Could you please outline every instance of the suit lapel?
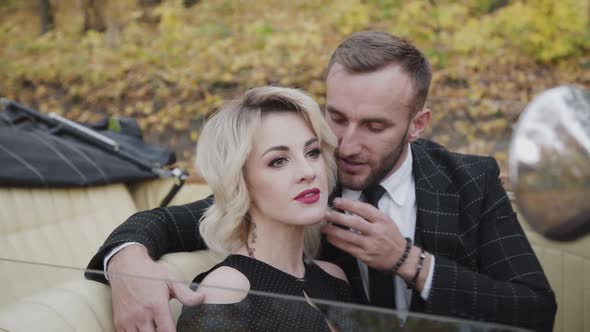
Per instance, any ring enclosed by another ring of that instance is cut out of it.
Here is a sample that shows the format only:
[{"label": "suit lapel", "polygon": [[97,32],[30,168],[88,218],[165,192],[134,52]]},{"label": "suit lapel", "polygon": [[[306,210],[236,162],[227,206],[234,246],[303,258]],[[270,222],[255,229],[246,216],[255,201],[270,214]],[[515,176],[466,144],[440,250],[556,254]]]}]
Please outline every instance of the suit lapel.
[{"label": "suit lapel", "polygon": [[[422,140],[412,143],[413,167],[413,174],[415,182],[417,211],[415,237],[415,244],[434,255],[453,256],[456,241],[450,238],[457,237],[458,229],[459,195],[453,183],[448,174],[449,172],[440,165],[435,162],[434,154],[444,148]],[[424,302],[418,293],[414,291],[411,307],[412,311],[424,311]]]},{"label": "suit lapel", "polygon": [[448,174],[449,172],[436,162],[432,155],[443,148],[437,145],[429,146],[427,141],[420,140],[412,143],[413,163],[413,174],[415,181],[417,211],[415,240],[416,244],[421,246],[426,250],[434,254],[448,255],[449,251],[438,243],[442,236],[441,232],[450,233],[456,225],[459,209],[459,195]]}]

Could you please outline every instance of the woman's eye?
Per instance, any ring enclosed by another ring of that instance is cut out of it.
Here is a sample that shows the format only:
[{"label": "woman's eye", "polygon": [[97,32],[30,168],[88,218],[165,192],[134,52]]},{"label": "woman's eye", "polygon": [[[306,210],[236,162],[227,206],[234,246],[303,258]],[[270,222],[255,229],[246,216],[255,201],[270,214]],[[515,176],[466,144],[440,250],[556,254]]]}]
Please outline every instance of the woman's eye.
[{"label": "woman's eye", "polygon": [[280,158],[274,159],[270,164],[271,167],[282,167],[286,162],[287,161],[286,158],[282,157]]},{"label": "woman's eye", "polygon": [[321,153],[320,149],[313,149],[307,152],[307,157],[311,158],[312,159],[317,159],[321,154]]}]

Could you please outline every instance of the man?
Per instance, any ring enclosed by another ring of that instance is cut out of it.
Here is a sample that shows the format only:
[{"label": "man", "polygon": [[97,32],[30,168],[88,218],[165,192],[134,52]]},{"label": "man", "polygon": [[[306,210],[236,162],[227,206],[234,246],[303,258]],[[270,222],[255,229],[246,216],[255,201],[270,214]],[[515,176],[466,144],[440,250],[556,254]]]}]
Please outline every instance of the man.
[{"label": "man", "polygon": [[[554,295],[513,211],[509,200],[498,178],[499,168],[492,158],[451,153],[438,144],[418,138],[430,121],[430,111],[424,107],[431,79],[430,66],[422,53],[406,41],[382,32],[362,32],[351,35],[334,51],[328,68],[326,118],[339,141],[336,157],[338,161],[340,189],[326,218],[331,223],[322,230],[326,235],[323,258],[338,264],[345,272],[359,301],[385,307],[517,325],[538,330],[551,330],[556,310]],[[199,217],[210,201],[205,200],[182,206],[137,213],[115,230],[88,267],[101,270],[108,263],[108,271],[173,278],[172,274],[153,260],[168,252],[204,249],[202,240],[194,235]],[[180,285],[146,290],[146,285],[127,283],[118,277],[111,280],[116,326],[122,330],[173,330],[167,299],[172,296],[189,305],[201,301]],[[114,252],[114,256],[105,263],[105,256]]]}]

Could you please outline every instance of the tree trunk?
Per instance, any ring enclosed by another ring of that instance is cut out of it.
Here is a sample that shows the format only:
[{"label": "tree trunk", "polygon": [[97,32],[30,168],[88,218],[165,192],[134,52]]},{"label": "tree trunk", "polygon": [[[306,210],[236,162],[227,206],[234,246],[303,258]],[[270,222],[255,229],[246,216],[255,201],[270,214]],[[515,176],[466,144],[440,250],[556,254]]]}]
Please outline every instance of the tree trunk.
[{"label": "tree trunk", "polygon": [[39,9],[40,19],[41,35],[53,29],[54,25],[54,20],[51,5],[49,0],[39,0]]},{"label": "tree trunk", "polygon": [[87,32],[89,30],[94,30],[102,32],[106,31],[106,25],[104,16],[102,11],[100,7],[103,4],[100,2],[97,4],[95,0],[80,0],[80,6],[82,10],[83,14],[83,19],[84,23],[83,28],[83,32]]}]

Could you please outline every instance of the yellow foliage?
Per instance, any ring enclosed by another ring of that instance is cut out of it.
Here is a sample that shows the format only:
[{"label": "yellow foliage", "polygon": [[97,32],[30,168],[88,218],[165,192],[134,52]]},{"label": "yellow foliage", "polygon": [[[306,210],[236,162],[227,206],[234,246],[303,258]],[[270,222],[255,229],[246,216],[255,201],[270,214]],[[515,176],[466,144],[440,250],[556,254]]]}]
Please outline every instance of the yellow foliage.
[{"label": "yellow foliage", "polygon": [[338,32],[343,35],[347,35],[355,31],[361,30],[366,27],[370,20],[369,9],[366,5],[359,0],[341,0],[333,3],[329,8],[329,16]]},{"label": "yellow foliage", "polygon": [[[199,128],[194,127],[204,115],[221,105],[222,101],[236,96],[248,88],[266,84],[281,84],[307,89],[320,104],[325,104],[324,70],[332,51],[350,32],[367,29],[380,29],[409,39],[425,52],[435,68],[431,93],[435,123],[431,133],[452,146],[468,145],[477,140],[493,141],[496,134],[504,137],[525,103],[540,90],[562,82],[579,82],[590,86],[590,38],[588,0],[516,0],[494,11],[489,10],[496,0],[413,0],[360,0],[314,1],[310,0],[202,1],[187,10],[176,0],[165,0],[156,7],[138,8],[136,0],[106,0],[101,3],[121,29],[117,44],[110,43],[106,33],[91,30],[82,35],[82,16],[76,4],[81,0],[60,0],[56,9],[56,29],[42,36],[38,35],[38,12],[31,6],[0,7],[0,74],[0,90],[2,95],[45,111],[58,110],[73,120],[94,121],[106,112],[137,117],[142,128],[151,133],[176,132],[189,138],[178,142],[196,141]],[[509,106],[485,100],[507,99],[514,103]],[[181,146],[179,150],[191,153],[193,146]],[[492,143],[476,145],[475,152]]]},{"label": "yellow foliage", "polygon": [[526,52],[541,61],[549,61],[573,55],[579,55],[585,50],[590,49],[589,8],[589,2],[581,0],[531,0],[529,1],[516,1],[492,14],[480,19],[471,19],[466,26],[457,33],[454,42],[455,47],[461,51],[470,51],[481,50],[490,51],[502,47],[514,47]]}]

